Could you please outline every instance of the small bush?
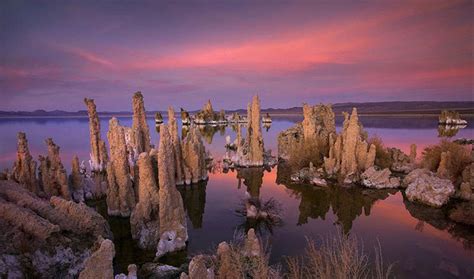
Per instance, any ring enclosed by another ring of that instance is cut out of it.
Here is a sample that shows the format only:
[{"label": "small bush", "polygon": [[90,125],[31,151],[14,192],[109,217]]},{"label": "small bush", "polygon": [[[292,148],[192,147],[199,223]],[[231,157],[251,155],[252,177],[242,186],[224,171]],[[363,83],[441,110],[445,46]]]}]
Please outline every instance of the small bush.
[{"label": "small bush", "polygon": [[436,172],[439,166],[441,159],[441,153],[450,151],[451,158],[447,164],[447,169],[449,173],[451,179],[454,181],[463,174],[461,173],[465,168],[471,162],[470,153],[471,152],[468,147],[447,140],[443,140],[437,145],[429,146],[425,148],[422,154],[422,166],[434,172]]},{"label": "small bush", "polygon": [[338,279],[353,278],[388,278],[392,270],[392,265],[385,267],[383,261],[381,251],[380,244],[375,249],[375,255],[374,262],[370,264],[368,255],[364,251],[357,238],[345,235],[340,230],[337,234],[323,239],[320,247],[317,247],[313,240],[308,239],[308,245],[306,249],[306,254],[299,258],[289,258],[287,261],[289,272],[286,277],[291,279],[312,278],[325,279],[334,278]]},{"label": "small bush", "polygon": [[390,168],[390,167],[392,163],[392,159],[390,154],[387,149],[384,145],[382,139],[376,135],[368,139],[368,147],[372,144],[374,144],[376,148],[376,152],[375,165],[379,166],[381,168]]}]

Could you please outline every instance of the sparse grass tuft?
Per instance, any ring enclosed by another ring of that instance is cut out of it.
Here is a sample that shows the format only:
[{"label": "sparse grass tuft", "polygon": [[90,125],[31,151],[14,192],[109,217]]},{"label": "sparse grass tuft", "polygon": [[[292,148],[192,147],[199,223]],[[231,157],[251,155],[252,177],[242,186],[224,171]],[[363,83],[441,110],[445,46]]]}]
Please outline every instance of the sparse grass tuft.
[{"label": "sparse grass tuft", "polygon": [[470,149],[466,146],[461,145],[447,140],[442,140],[438,145],[434,145],[426,147],[423,152],[422,156],[422,166],[434,172],[436,172],[439,166],[441,159],[441,153],[449,151],[451,156],[449,161],[447,165],[447,169],[451,178],[451,180],[456,181],[456,179],[462,175],[462,172],[465,168],[471,161],[470,156]]},{"label": "sparse grass tuft", "polygon": [[376,152],[375,165],[379,166],[381,168],[390,168],[390,167],[392,163],[392,159],[390,154],[387,149],[384,145],[382,140],[379,136],[375,135],[368,139],[368,147],[372,144],[374,144],[376,148]]},{"label": "sparse grass tuft", "polygon": [[369,257],[364,251],[357,238],[345,235],[340,231],[335,235],[330,236],[323,238],[321,244],[318,248],[313,240],[308,239],[308,245],[306,249],[306,253],[303,257],[297,258],[293,257],[286,260],[289,271],[286,277],[290,279],[315,278],[322,279],[337,278],[335,279],[356,278],[371,278],[384,279],[389,278],[392,271],[392,265],[385,267],[383,261],[380,244],[375,249],[375,256],[373,265],[369,262]]}]

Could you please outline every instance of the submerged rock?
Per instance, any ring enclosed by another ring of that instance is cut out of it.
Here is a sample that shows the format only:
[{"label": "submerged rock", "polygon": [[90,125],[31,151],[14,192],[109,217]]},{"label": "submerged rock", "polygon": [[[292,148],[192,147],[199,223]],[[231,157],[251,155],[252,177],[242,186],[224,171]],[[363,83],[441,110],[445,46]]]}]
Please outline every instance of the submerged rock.
[{"label": "submerged rock", "polygon": [[160,237],[159,212],[159,190],[156,181],[155,174],[153,169],[151,157],[145,152],[139,155],[138,164],[139,174],[138,201],[130,217],[131,231],[132,237],[138,240],[138,246],[143,249],[154,249],[157,245]]},{"label": "submerged rock", "polygon": [[111,159],[107,166],[107,176],[109,185],[107,191],[107,200],[108,214],[114,216],[120,216],[125,217],[130,216],[131,212],[136,205],[135,195],[131,178],[124,127],[120,126],[119,121],[114,117],[109,122],[109,130],[107,134],[110,147],[110,157]]},{"label": "submerged rock", "polygon": [[400,185],[400,179],[396,177],[390,177],[392,172],[387,168],[381,170],[377,170],[372,166],[365,171],[361,176],[361,184],[369,188],[383,189],[384,188],[398,188]]},{"label": "submerged rock", "polygon": [[167,125],[163,125],[161,129],[160,142],[158,157],[159,179],[159,205],[160,227],[160,238],[156,255],[158,257],[165,255],[164,254],[182,249],[186,246],[186,242],[188,238],[186,219],[184,209],[183,202],[180,194],[176,188],[175,173],[175,157],[173,153],[172,140]]},{"label": "submerged rock", "polygon": [[60,148],[55,144],[51,138],[47,138],[46,142],[48,149],[48,153],[47,157],[39,156],[40,166],[39,177],[43,190],[48,197],[55,196],[60,196],[69,201],[72,198],[68,183],[67,173],[61,161],[59,153]]},{"label": "submerged rock", "polygon": [[133,136],[131,140],[133,145],[136,149],[137,154],[144,152],[149,152],[151,148],[150,141],[150,134],[148,125],[146,121],[146,113],[144,105],[143,96],[141,92],[137,92],[133,95],[132,102],[133,119],[132,126]]},{"label": "submerged rock", "polygon": [[100,133],[100,123],[98,115],[96,110],[96,106],[93,99],[84,98],[84,102],[87,107],[89,119],[90,142],[91,148],[90,158],[89,162],[91,170],[94,172],[98,172],[105,171],[107,165],[108,159],[105,143],[101,138]]},{"label": "submerged rock", "polygon": [[100,246],[85,262],[85,266],[83,271],[79,274],[79,279],[98,279],[102,278],[105,279],[109,279],[114,278],[113,265],[113,259],[115,256],[115,249],[114,245],[112,241],[108,239],[100,239]]},{"label": "submerged rock", "polygon": [[408,199],[413,202],[416,201],[434,207],[440,207],[447,203],[449,199],[455,192],[454,187],[451,181],[447,179],[443,179],[438,177],[433,173],[428,170],[422,169],[415,169],[406,176],[403,181],[403,184],[408,186],[405,192]]},{"label": "submerged rock", "polygon": [[28,144],[25,133],[19,131],[18,136],[17,153],[17,157],[12,169],[12,176],[13,180],[23,185],[30,191],[34,193],[39,194],[40,190],[37,178],[36,177],[36,171],[37,163],[33,159],[29,151]]}]

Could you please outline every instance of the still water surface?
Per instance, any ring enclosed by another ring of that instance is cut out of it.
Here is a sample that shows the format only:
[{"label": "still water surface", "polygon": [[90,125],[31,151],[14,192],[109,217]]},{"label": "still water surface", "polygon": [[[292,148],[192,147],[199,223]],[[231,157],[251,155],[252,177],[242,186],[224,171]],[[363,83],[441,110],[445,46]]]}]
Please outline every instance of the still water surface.
[{"label": "still water surface", "polygon": [[[451,222],[444,217],[443,211],[416,205],[405,200],[402,191],[379,191],[356,188],[349,189],[336,186],[325,189],[287,183],[287,169],[281,166],[271,170],[253,169],[224,173],[217,167],[210,173],[208,182],[180,188],[188,216],[189,241],[187,251],[179,256],[183,257],[201,252],[208,252],[222,241],[230,241],[235,235],[249,227],[260,229],[271,250],[271,262],[275,264],[282,263],[285,256],[301,255],[306,245],[306,237],[318,238],[336,232],[338,225],[347,233],[354,234],[362,240],[365,250],[371,253],[378,240],[381,244],[385,262],[394,262],[397,278],[455,278],[455,274],[462,278],[471,278],[474,274],[474,229]],[[35,157],[46,152],[45,139],[51,137],[61,148],[61,156],[64,164],[69,171],[71,158],[77,154],[82,161],[89,158],[89,134],[87,118],[23,118],[19,119],[0,119],[0,168],[10,168],[16,156],[16,132],[26,131],[31,153]],[[408,153],[410,144],[416,143],[420,154],[424,147],[439,142],[436,117],[359,117],[369,135],[379,135],[386,145],[396,147]],[[273,198],[281,205],[282,224],[269,228],[262,224],[250,224],[236,213],[247,191],[265,200]],[[115,260],[115,272],[124,272],[128,263],[141,263],[153,260],[153,251],[145,252],[137,249],[130,237],[128,219],[108,218],[114,233],[117,256]],[[229,134],[233,140],[236,134],[231,128],[213,129],[209,127],[204,133],[204,142],[217,162],[224,153],[225,136]],[[265,147],[277,152],[277,134],[302,119],[297,117],[276,117],[268,130],[263,128]],[[159,134],[155,129],[153,118],[149,118],[148,123],[152,132],[152,142],[158,144]],[[474,129],[470,126],[458,132],[455,138],[461,137],[472,138]],[[102,138],[106,138],[108,119],[101,117]],[[119,118],[122,125],[131,126],[131,117]],[[171,263],[180,263],[180,257],[165,259]],[[99,202],[96,207],[103,212],[105,208],[104,204]],[[343,119],[337,118],[337,125],[339,130]],[[472,124],[474,119],[467,119]]]}]

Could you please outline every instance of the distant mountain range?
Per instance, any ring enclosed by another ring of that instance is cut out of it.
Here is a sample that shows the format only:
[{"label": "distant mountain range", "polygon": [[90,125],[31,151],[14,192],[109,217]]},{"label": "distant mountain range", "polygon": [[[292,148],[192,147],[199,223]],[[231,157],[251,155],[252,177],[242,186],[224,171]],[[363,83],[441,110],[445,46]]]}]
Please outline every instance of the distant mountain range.
[{"label": "distant mountain range", "polygon": [[[392,115],[415,114],[431,115],[438,114],[444,109],[455,110],[464,115],[474,115],[474,102],[470,101],[462,102],[451,102],[416,101],[412,102],[380,102],[358,103],[337,103],[332,105],[334,112],[338,115],[344,111],[349,112],[356,106],[359,114],[375,115],[379,114],[384,115]],[[87,111],[83,110],[72,112],[60,110],[47,111],[43,110],[37,110],[33,111],[0,111],[0,117],[87,117]],[[302,107],[293,107],[289,108],[272,108],[262,109],[262,113],[268,113],[272,115],[302,114]],[[118,111],[114,112],[104,111],[98,115],[109,116],[125,116],[133,114],[129,111]],[[246,114],[246,109],[239,109],[237,110],[228,110],[226,113],[238,112],[240,114]],[[147,115],[153,115],[158,111],[147,111]],[[164,111],[159,111],[164,115],[167,113]],[[191,114],[198,112],[196,111],[190,111]]]}]

